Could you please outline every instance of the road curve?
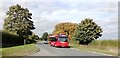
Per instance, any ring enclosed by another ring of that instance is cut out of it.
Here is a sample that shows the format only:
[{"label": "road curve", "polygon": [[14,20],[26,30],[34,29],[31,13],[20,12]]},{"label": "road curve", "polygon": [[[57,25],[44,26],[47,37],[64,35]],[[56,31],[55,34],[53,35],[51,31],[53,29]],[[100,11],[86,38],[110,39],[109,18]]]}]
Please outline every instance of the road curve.
[{"label": "road curve", "polygon": [[44,44],[40,43],[39,44],[35,44],[41,49],[39,50],[41,51],[34,54],[28,56],[107,56],[107,55],[96,53],[89,52],[75,49],[73,48],[59,48],[53,47],[48,44]]}]

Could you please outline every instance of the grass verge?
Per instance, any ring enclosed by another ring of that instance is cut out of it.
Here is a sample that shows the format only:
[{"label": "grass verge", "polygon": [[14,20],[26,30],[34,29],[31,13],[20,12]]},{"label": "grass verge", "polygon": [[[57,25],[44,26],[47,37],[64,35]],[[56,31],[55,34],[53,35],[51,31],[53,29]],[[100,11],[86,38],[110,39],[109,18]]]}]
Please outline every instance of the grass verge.
[{"label": "grass verge", "polygon": [[[2,49],[2,56],[24,56],[27,55],[32,54],[39,51],[39,49],[36,45],[35,47],[35,44],[29,44],[25,45],[17,46],[13,47],[5,48],[0,49],[1,51]],[[18,58],[19,57],[17,57],[17,58]]]},{"label": "grass verge", "polygon": [[118,41],[116,40],[97,40],[92,42],[88,45],[79,45],[79,43],[75,41],[70,41],[70,43],[74,49],[75,48],[82,50],[94,52],[102,53],[106,54],[113,55],[117,56],[118,54]]}]

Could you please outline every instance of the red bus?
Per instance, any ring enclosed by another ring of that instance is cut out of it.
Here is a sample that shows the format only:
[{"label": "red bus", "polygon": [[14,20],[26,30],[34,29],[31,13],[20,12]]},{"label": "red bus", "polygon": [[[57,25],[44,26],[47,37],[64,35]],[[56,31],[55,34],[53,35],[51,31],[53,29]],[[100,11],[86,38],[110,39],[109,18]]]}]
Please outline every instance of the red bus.
[{"label": "red bus", "polygon": [[55,46],[55,42],[57,41],[57,36],[53,35],[54,36],[49,36],[50,40],[49,43],[51,46]]},{"label": "red bus", "polygon": [[64,34],[60,35],[62,34],[58,35],[56,35],[50,36],[50,40],[51,39],[49,43],[51,46],[60,47],[69,47],[68,36],[66,35],[62,35]]}]

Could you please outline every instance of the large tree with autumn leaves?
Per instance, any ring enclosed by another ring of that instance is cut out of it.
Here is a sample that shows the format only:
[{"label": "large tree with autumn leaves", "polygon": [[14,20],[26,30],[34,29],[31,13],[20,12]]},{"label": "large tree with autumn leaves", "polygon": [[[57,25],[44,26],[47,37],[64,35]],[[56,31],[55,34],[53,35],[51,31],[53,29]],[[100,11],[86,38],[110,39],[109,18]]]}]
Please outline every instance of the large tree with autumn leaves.
[{"label": "large tree with autumn leaves", "polygon": [[54,28],[53,34],[58,34],[63,33],[69,36],[73,36],[72,35],[74,32],[77,26],[77,24],[75,23],[65,22],[61,22],[63,23],[60,23],[56,25],[55,26],[55,30]]}]

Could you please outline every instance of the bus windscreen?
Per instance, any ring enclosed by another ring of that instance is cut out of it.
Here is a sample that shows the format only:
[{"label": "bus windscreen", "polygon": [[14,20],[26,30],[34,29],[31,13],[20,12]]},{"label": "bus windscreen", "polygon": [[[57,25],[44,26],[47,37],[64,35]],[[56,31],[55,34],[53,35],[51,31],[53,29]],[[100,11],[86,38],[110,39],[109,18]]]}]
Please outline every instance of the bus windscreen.
[{"label": "bus windscreen", "polygon": [[68,42],[68,38],[66,37],[59,37],[59,39],[58,37],[59,41],[64,42]]}]

